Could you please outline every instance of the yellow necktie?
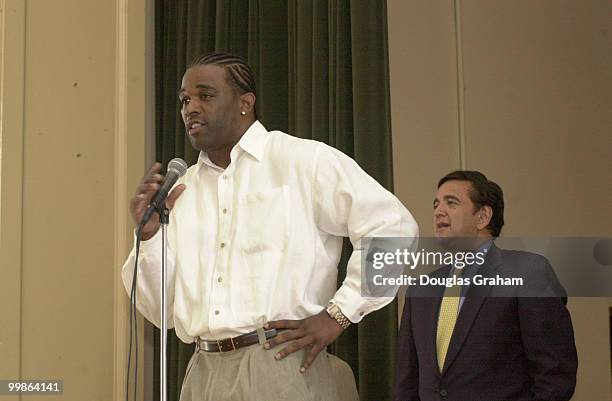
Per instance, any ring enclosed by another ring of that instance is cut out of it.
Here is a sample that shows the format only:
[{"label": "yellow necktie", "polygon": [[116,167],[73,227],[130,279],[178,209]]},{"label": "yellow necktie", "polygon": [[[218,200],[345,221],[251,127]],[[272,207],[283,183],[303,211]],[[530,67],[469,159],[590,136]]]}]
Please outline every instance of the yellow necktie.
[{"label": "yellow necktie", "polygon": [[[457,319],[459,308],[461,289],[460,285],[447,287],[444,293],[440,308],[437,329],[437,338],[436,336],[438,366],[442,373],[446,356],[452,335]],[[453,274],[458,280],[461,276],[463,269],[454,268]]]}]

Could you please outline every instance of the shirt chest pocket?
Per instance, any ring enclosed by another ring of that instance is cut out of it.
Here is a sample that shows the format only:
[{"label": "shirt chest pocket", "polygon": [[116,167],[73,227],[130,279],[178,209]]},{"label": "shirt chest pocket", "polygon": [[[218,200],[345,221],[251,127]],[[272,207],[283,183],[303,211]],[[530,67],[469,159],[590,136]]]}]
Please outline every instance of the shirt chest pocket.
[{"label": "shirt chest pocket", "polygon": [[288,241],[290,210],[290,195],[289,186],[283,186],[263,191],[248,193],[238,199],[240,216],[236,229],[238,238],[243,251],[248,254],[253,253],[271,251],[284,251]]}]

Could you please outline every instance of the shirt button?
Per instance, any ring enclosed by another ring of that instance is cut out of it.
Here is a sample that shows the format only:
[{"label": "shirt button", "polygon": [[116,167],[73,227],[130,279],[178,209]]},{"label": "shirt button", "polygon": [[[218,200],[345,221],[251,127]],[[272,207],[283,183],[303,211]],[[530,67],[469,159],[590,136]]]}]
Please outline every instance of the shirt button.
[{"label": "shirt button", "polygon": [[215,310],[214,313],[215,315],[219,315],[220,311],[219,310]]},{"label": "shirt button", "polygon": [[226,245],[223,241],[220,245],[221,248],[224,248]]},{"label": "shirt button", "polygon": [[217,283],[221,283],[223,281],[222,277],[218,277],[217,281],[219,282]]},{"label": "shirt button", "polygon": [[223,214],[226,214],[228,211],[228,209],[226,208],[223,209]]},{"label": "shirt button", "polygon": [[359,313],[360,316],[363,316],[364,314],[363,310],[362,312]]},{"label": "shirt button", "polygon": [[439,391],[441,392],[439,392],[442,397],[446,397],[448,394],[447,390],[443,389],[441,390]]},{"label": "shirt button", "polygon": [[225,180],[227,180],[228,179],[228,175],[225,174],[221,177]]}]

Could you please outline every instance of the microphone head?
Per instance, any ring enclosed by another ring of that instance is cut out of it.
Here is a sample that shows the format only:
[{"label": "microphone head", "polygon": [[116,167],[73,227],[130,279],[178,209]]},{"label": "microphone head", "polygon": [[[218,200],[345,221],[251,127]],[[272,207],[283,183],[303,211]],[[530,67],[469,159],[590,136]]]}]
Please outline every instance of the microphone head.
[{"label": "microphone head", "polygon": [[173,158],[168,164],[167,171],[169,172],[173,170],[177,173],[179,177],[183,176],[186,172],[188,167],[186,162],[183,159],[179,158]]}]

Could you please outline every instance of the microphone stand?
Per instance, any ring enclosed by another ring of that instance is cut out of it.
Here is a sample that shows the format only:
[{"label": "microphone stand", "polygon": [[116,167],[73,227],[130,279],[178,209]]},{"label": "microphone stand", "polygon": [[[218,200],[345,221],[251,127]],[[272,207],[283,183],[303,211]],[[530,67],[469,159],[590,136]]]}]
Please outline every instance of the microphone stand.
[{"label": "microphone stand", "polygon": [[164,206],[159,213],[162,233],[162,256],[161,263],[162,277],[160,289],[161,309],[160,344],[160,401],[167,401],[167,362],[166,364],[167,355],[166,351],[167,347],[167,319],[166,315],[167,305],[166,293],[167,287],[167,235],[166,231],[169,220],[169,210]]}]

